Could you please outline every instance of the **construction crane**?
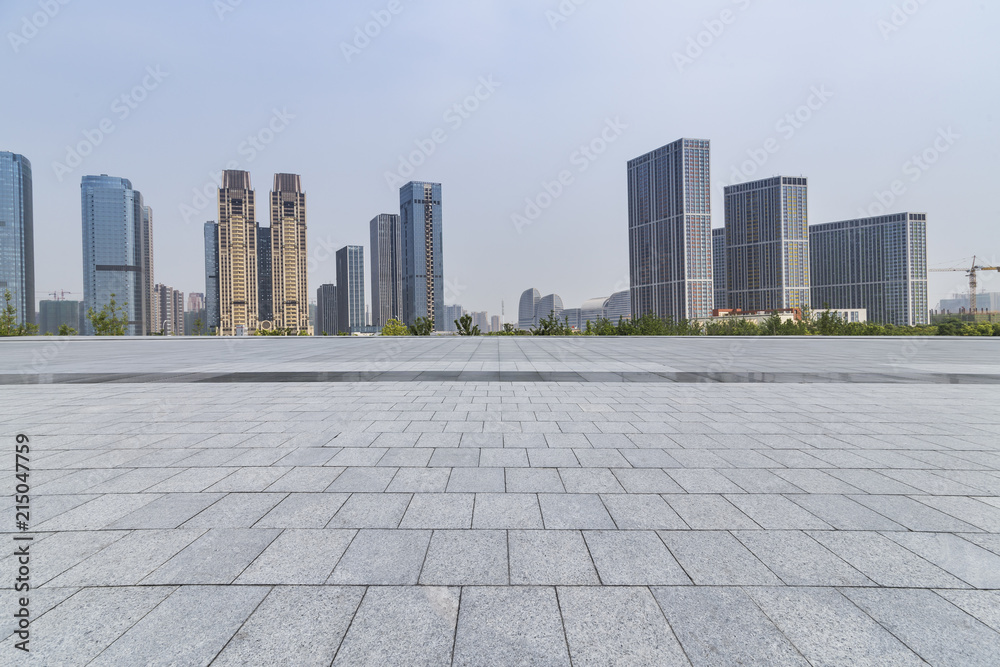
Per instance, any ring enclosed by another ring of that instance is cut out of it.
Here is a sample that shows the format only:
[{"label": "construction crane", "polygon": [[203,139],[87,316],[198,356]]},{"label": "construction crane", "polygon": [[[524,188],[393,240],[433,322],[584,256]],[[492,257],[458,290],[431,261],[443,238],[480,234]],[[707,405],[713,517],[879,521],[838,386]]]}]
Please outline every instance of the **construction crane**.
[{"label": "construction crane", "polygon": [[967,273],[970,283],[970,310],[974,317],[978,311],[977,304],[978,276],[978,271],[996,271],[1000,272],[1000,267],[995,267],[977,266],[977,259],[974,255],[971,269],[956,268],[942,269],[930,269],[931,272],[962,272]]}]

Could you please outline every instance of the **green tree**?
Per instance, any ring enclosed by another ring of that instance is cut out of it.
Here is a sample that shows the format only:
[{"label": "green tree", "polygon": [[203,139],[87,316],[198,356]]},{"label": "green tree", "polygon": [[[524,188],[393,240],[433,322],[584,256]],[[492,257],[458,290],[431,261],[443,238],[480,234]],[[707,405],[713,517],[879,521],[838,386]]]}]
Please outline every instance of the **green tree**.
[{"label": "green tree", "polygon": [[73,328],[66,324],[59,325],[58,334],[60,336],[74,336],[78,334],[75,328]]},{"label": "green tree", "polygon": [[482,336],[481,331],[478,325],[474,326],[472,324],[472,315],[467,314],[455,321],[456,328],[460,336]]},{"label": "green tree", "polygon": [[431,336],[434,330],[434,321],[426,317],[417,317],[414,324],[409,327],[409,334],[413,336]]},{"label": "green tree", "polygon": [[196,336],[200,336],[204,334],[204,323],[200,318],[196,318],[193,324],[193,334]]},{"label": "green tree", "polygon": [[17,336],[28,336],[38,334],[38,329],[37,325],[29,323],[17,324],[17,312],[16,308],[13,304],[13,296],[9,289],[4,291],[4,305],[2,311],[0,311],[0,336],[4,337]]},{"label": "green tree", "polygon": [[126,308],[127,302],[118,307],[113,292],[110,296],[110,302],[97,311],[92,308],[88,309],[87,317],[93,327],[95,336],[122,336],[126,334],[129,321]]},{"label": "green tree", "polygon": [[383,327],[381,333],[382,336],[406,336],[410,334],[408,328],[397,319],[389,319]]},{"label": "green tree", "polygon": [[555,315],[553,310],[546,319],[544,318],[539,321],[539,326],[532,330],[532,334],[538,336],[570,336],[574,334],[573,330],[568,323],[568,318],[561,322]]}]

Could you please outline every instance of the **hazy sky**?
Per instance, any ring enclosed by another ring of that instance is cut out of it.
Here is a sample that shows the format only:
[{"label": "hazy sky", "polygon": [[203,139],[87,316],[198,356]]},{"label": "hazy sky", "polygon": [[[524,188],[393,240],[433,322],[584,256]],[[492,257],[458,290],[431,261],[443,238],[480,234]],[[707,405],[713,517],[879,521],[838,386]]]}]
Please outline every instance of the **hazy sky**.
[{"label": "hazy sky", "polygon": [[[144,2],[117,0],[2,0],[0,149],[27,155],[34,168],[36,283],[38,291],[82,292],[80,182],[82,175],[103,173],[129,178],[155,212],[155,279],[185,292],[204,291],[202,223],[215,218],[214,174],[227,166],[250,171],[259,197],[258,220],[268,225],[267,196],[274,172],[300,173],[308,196],[310,291],[335,277],[333,249],[369,242],[368,220],[380,212],[398,212],[398,182],[411,179],[443,182],[445,274],[448,302],[498,314],[505,299],[507,320],[516,319],[517,297],[528,287],[561,294],[567,307],[628,287],[626,161],[684,136],[712,140],[713,226],[723,226],[722,186],[742,174],[758,178],[780,174],[809,176],[811,224],[858,217],[886,200],[888,211],[927,211],[930,266],[966,265],[974,253],[1000,264],[998,79],[1000,3],[981,0],[727,0],[667,2],[648,0],[369,0],[350,2],[231,0]],[[968,284],[962,274],[931,274],[931,304]],[[1000,273],[981,281],[1000,292]]]}]

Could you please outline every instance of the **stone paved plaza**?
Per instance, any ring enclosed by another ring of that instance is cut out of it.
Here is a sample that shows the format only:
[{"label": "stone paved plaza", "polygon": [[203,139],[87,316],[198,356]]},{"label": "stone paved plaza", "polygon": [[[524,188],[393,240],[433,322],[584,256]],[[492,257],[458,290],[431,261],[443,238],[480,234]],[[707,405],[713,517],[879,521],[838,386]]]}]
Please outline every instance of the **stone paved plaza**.
[{"label": "stone paved plaza", "polygon": [[0,417],[9,467],[4,473],[4,555],[14,552],[13,437],[20,432],[31,438],[31,655],[13,649],[16,559],[4,556],[0,661],[4,665],[898,665],[997,665],[1000,646],[1000,348],[995,340],[808,339],[169,339],[0,341]]}]

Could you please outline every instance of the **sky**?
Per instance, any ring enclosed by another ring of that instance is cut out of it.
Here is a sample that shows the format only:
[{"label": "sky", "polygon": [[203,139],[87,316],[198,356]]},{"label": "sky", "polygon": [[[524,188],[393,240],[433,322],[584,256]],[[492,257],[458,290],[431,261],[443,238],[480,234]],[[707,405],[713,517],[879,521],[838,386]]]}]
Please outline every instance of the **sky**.
[{"label": "sky", "polygon": [[[683,137],[712,140],[713,227],[724,226],[723,186],[781,174],[808,177],[810,224],[902,211],[927,212],[930,267],[966,267],[977,254],[985,264],[1000,265],[1000,198],[994,194],[1000,161],[1000,97],[996,67],[1000,59],[1000,3],[977,0],[850,0],[810,3],[788,0],[463,0],[366,0],[334,3],[315,0],[174,0],[168,3],[115,0],[4,0],[0,5],[0,75],[5,103],[0,106],[0,149],[26,155],[33,164],[37,299],[65,289],[69,299],[82,299],[80,180],[86,174],[128,177],[154,211],[155,280],[186,292],[204,292],[202,223],[215,217],[216,178],[225,167],[250,171],[258,198],[258,221],[269,225],[267,199],[274,173],[300,173],[307,195],[311,293],[335,278],[334,250],[349,244],[369,246],[369,222],[376,214],[398,212],[398,186],[410,179],[443,183],[445,301],[516,320],[517,299],[529,287],[561,295],[567,308],[628,288],[627,161]],[[929,304],[969,288],[963,273],[931,273]],[[1000,291],[1000,272],[979,278],[986,291]]]}]

